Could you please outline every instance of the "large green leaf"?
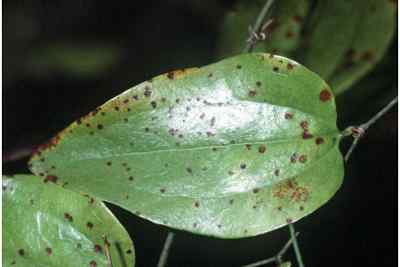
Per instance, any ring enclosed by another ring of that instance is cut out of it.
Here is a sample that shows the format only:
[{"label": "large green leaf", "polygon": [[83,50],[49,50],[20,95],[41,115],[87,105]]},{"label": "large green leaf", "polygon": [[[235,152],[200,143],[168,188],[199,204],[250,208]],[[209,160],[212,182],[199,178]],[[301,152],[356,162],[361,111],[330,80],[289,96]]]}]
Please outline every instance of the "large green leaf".
[{"label": "large green leaf", "polygon": [[171,72],[141,83],[109,101],[91,113],[75,122],[38,151],[31,160],[31,169],[38,175],[53,175],[68,188],[89,193],[121,206],[153,222],[196,233],[226,238],[236,238],[264,233],[297,220],[314,211],[333,196],[341,184],[343,175],[343,163],[338,147],[340,134],[336,126],[336,113],[334,99],[328,85],[316,75],[297,63],[285,58],[268,54],[255,53],[239,55],[201,68]]},{"label": "large green leaf", "polygon": [[114,267],[121,266],[125,267],[134,266],[134,248],[128,234],[104,204],[90,197],[83,196],[77,193],[68,191],[52,183],[56,178],[48,175],[43,181],[37,177],[29,175],[18,175],[13,178],[3,177],[2,185],[3,191],[3,266],[85,266],[92,267],[109,266],[108,254]]}]

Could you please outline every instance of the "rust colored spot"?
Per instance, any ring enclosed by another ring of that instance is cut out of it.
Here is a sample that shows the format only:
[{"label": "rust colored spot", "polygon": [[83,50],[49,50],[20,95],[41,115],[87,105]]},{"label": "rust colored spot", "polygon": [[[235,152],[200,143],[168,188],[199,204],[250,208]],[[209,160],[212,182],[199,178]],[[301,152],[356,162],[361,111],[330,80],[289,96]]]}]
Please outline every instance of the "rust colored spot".
[{"label": "rust colored spot", "polygon": [[47,175],[45,179],[44,180],[45,183],[49,182],[56,183],[58,179],[58,177],[53,175]]},{"label": "rust colored spot", "polygon": [[241,65],[237,65],[236,67],[237,69],[241,69],[243,67]]},{"label": "rust colored spot", "polygon": [[290,63],[287,64],[287,69],[290,70],[292,70],[294,67],[294,65]]},{"label": "rust colored spot", "polygon": [[172,80],[173,78],[174,80],[174,72],[169,72],[167,75],[168,78]]},{"label": "rust colored spot", "polygon": [[131,254],[132,252],[131,248],[130,250],[129,248],[126,252],[127,254]]},{"label": "rust colored spot", "polygon": [[288,120],[293,118],[294,114],[293,116],[293,113],[286,112],[285,115],[285,119],[289,119]]},{"label": "rust colored spot", "polygon": [[303,121],[300,123],[300,127],[304,130],[308,130],[309,125],[307,121]]},{"label": "rust colored spot", "polygon": [[46,247],[46,250],[45,248],[46,253],[50,256],[52,253],[52,249],[50,247]]},{"label": "rust colored spot", "polygon": [[187,167],[189,168],[186,168],[186,171],[191,174],[193,173],[191,172],[193,172],[191,168]]},{"label": "rust colored spot", "polygon": [[70,222],[74,221],[73,220],[73,217],[68,213],[64,213],[64,218]]},{"label": "rust colored spot", "polygon": [[114,107],[115,111],[119,111],[119,107],[117,106]]},{"label": "rust colored spot", "polygon": [[266,146],[264,145],[260,145],[258,149],[258,152],[261,153],[265,153],[266,149]]},{"label": "rust colored spot", "polygon": [[88,227],[86,228],[92,229],[94,225],[93,224],[92,222],[87,222],[86,226]]},{"label": "rust colored spot", "polygon": [[256,84],[257,87],[261,87],[262,83],[259,81],[257,81]]},{"label": "rust colored spot", "polygon": [[313,138],[313,135],[307,131],[305,130],[302,135],[303,140],[304,139],[308,139]]},{"label": "rust colored spot", "polygon": [[25,254],[25,253],[24,249],[20,249],[19,248],[18,253],[20,256],[24,256]]},{"label": "rust colored spot", "polygon": [[276,72],[280,71],[279,70],[279,68],[275,66],[274,68],[273,66],[273,71]]},{"label": "rust colored spot", "polygon": [[255,97],[257,94],[258,93],[254,90],[250,90],[248,94],[250,97]]},{"label": "rust colored spot", "polygon": [[242,163],[240,166],[241,169],[245,169],[246,168],[246,164]]},{"label": "rust colored spot", "polygon": [[362,60],[367,61],[372,61],[374,58],[374,53],[371,51],[364,51],[366,52],[362,53],[361,58]]},{"label": "rust colored spot", "polygon": [[161,193],[165,193],[166,190],[163,188],[161,188],[160,191]]},{"label": "rust colored spot", "polygon": [[292,38],[294,35],[293,31],[289,30],[286,32],[286,37],[288,38]]},{"label": "rust colored spot", "polygon": [[300,15],[295,15],[294,17],[293,15],[293,20],[298,23],[300,23],[304,20],[303,19]]},{"label": "rust colored spot", "polygon": [[197,209],[200,205],[199,202],[195,202],[194,205]]},{"label": "rust colored spot", "polygon": [[229,203],[231,206],[234,202],[234,199],[230,199]]},{"label": "rust colored spot", "polygon": [[245,146],[247,150],[251,150],[251,144],[246,144]]},{"label": "rust colored spot", "polygon": [[108,161],[106,164],[109,166],[113,165],[112,164],[112,162]]},{"label": "rust colored spot", "polygon": [[151,101],[150,103],[153,109],[155,109],[157,107],[157,103],[155,101]]},{"label": "rust colored spot", "polygon": [[279,168],[278,170],[277,168],[274,172],[275,177],[276,176],[279,176],[280,172]]},{"label": "rust colored spot", "polygon": [[103,125],[102,124],[98,124],[97,127],[99,130],[103,129]]},{"label": "rust colored spot", "polygon": [[90,266],[91,267],[97,267],[97,262],[93,260],[92,261],[91,260],[89,264]]},{"label": "rust colored spot", "polygon": [[316,144],[319,145],[324,143],[324,139],[321,137],[317,137],[315,141]]},{"label": "rust colored spot", "polygon": [[325,102],[330,100],[332,96],[329,90],[325,89],[323,89],[320,93],[319,97],[322,102]]},{"label": "rust colored spot", "polygon": [[259,190],[260,189],[257,188],[253,189],[253,193],[255,193],[255,194],[259,192]]},{"label": "rust colored spot", "polygon": [[286,222],[287,220],[287,223],[292,223],[292,219],[291,218],[287,218]]},{"label": "rust colored spot", "polygon": [[304,163],[307,161],[307,156],[305,155],[301,155],[299,158],[299,162]]},{"label": "rust colored spot", "polygon": [[96,244],[94,246],[94,251],[98,253],[101,252],[102,252],[102,247],[100,245]]},{"label": "rust colored spot", "polygon": [[296,186],[293,190],[292,194],[291,195],[291,199],[296,202],[302,201],[303,202],[307,201],[309,196],[309,193],[307,189],[306,188],[297,186],[297,183]]},{"label": "rust colored spot", "polygon": [[129,102],[129,99],[126,99],[122,102],[126,104]]},{"label": "rust colored spot", "polygon": [[134,95],[131,97],[135,100],[138,100],[138,95]]}]

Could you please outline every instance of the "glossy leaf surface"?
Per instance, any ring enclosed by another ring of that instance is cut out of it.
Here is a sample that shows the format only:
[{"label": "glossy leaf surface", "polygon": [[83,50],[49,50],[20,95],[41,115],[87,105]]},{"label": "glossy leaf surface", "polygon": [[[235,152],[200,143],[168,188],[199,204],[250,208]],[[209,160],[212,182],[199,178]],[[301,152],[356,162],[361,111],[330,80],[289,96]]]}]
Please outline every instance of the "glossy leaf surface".
[{"label": "glossy leaf surface", "polygon": [[18,175],[12,178],[3,177],[2,185],[3,191],[3,266],[86,266],[91,267],[110,266],[106,255],[110,255],[114,267],[121,266],[134,266],[134,248],[128,234],[108,209],[101,202],[64,189],[52,183],[54,177],[48,177],[44,182],[37,177],[28,175]]},{"label": "glossy leaf surface", "polygon": [[297,63],[285,58],[268,54],[255,53],[237,56],[200,68],[171,72],[141,83],[109,101],[91,113],[75,122],[40,149],[31,160],[31,169],[39,176],[53,175],[68,188],[92,194],[102,199],[112,202],[156,223],[201,234],[227,238],[236,238],[261,234],[295,221],[314,211],[332,197],[342,183],[343,171],[342,157],[338,149],[339,132],[336,126],[336,113],[333,95],[326,83],[316,75]]}]

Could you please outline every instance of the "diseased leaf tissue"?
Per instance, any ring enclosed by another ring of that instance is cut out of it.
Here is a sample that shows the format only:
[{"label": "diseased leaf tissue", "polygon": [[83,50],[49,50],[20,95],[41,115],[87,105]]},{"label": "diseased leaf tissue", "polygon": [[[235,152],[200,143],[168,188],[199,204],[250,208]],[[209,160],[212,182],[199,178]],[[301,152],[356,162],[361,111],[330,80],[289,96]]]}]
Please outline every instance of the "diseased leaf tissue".
[{"label": "diseased leaf tissue", "polygon": [[30,162],[32,171],[43,178],[64,185],[66,189],[88,193],[106,201],[114,203],[140,216],[156,223],[196,233],[224,238],[237,238],[261,234],[295,221],[314,211],[331,198],[340,186],[343,176],[343,160],[338,148],[340,134],[336,125],[336,112],[334,98],[329,86],[318,76],[299,64],[286,58],[270,54],[254,53],[236,56],[204,67],[171,72],[142,83],[126,91],[75,122],[38,150]]}]

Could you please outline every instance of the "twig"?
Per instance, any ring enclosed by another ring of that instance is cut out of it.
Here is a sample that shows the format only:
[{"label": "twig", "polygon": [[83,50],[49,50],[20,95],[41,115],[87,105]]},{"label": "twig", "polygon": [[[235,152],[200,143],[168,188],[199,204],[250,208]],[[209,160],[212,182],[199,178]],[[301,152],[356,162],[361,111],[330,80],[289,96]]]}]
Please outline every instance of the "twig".
[{"label": "twig", "polygon": [[364,135],[367,129],[372,125],[380,118],[388,112],[398,101],[398,97],[396,97],[388,104],[374,116],[371,119],[364,123],[359,126],[353,126],[349,127],[344,131],[344,135],[349,135],[349,131],[350,132],[354,139],[352,144],[346,154],[344,158],[344,159],[346,163],[349,159],[352,153],[356,147],[359,141]]},{"label": "twig", "polygon": [[[282,257],[290,247],[294,240],[293,238],[290,238],[283,247],[276,255],[276,256],[266,259],[250,264],[242,266],[243,267],[255,267],[263,265],[274,262],[279,263],[281,262],[281,259]],[[296,237],[299,235],[298,231],[295,235]]]},{"label": "twig", "polygon": [[165,242],[164,245],[163,249],[160,256],[159,261],[157,265],[157,267],[163,267],[166,265],[170,248],[173,241],[174,237],[175,234],[173,232],[169,232]]},{"label": "twig", "polygon": [[[259,32],[266,15],[268,12],[274,1],[275,0],[267,0],[261,11],[258,16],[254,25],[255,26],[250,28],[252,32],[257,34]],[[243,51],[243,53],[248,53],[252,51],[258,39],[253,37],[255,36],[251,33],[249,38],[246,43],[246,45]],[[272,23],[270,22],[269,22],[267,23]]]},{"label": "twig", "polygon": [[289,228],[291,236],[291,237],[293,240],[293,245],[296,257],[299,267],[304,267],[304,265],[301,254],[298,244],[296,236],[294,227],[292,223],[290,225],[289,223]]}]

